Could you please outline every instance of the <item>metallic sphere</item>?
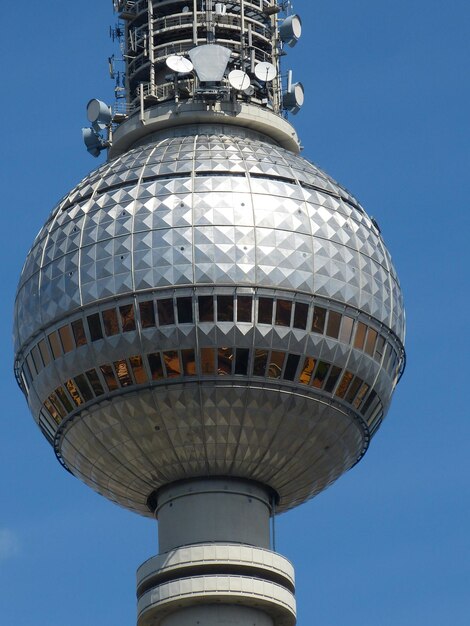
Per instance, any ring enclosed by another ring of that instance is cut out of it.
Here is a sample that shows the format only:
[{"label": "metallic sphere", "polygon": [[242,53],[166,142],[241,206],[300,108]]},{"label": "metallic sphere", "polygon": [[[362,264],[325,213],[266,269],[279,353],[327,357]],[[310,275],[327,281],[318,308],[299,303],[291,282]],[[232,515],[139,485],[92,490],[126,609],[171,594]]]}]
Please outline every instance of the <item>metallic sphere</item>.
[{"label": "metallic sphere", "polygon": [[34,416],[64,466],[105,497],[141,514],[151,515],[149,504],[160,486],[182,479],[212,475],[246,477],[269,486],[279,495],[279,511],[296,506],[325,488],[360,459],[387,411],[404,363],[404,310],[397,276],[378,229],[352,195],[311,163],[247,129],[200,127],[164,137],[146,137],[141,144],[92,172],[58,204],[34,242],[22,272],[15,308],[16,374]]}]

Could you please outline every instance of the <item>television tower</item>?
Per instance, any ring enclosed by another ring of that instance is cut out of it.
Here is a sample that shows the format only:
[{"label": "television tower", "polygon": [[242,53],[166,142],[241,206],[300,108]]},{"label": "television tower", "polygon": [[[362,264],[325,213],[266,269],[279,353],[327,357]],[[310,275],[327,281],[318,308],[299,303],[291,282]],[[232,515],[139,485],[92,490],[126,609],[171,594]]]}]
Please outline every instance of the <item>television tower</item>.
[{"label": "television tower", "polygon": [[93,100],[86,107],[91,126],[82,132],[88,151],[97,157],[106,148],[109,157],[58,203],[33,243],[21,275],[15,306],[15,374],[36,421],[62,465],[100,494],[130,510],[158,520],[159,554],[143,564],[137,574],[138,626],[295,626],[294,569],[285,558],[274,552],[269,519],[314,497],[360,460],[388,410],[392,394],[404,367],[404,311],[398,279],[378,226],[349,192],[300,155],[299,138],[286,116],[299,110],[304,98],[302,85],[279,62],[301,36],[301,21],[286,0],[114,0],[119,23],[111,34],[119,41],[123,62],[110,58],[110,71],[116,82],[117,106]]}]

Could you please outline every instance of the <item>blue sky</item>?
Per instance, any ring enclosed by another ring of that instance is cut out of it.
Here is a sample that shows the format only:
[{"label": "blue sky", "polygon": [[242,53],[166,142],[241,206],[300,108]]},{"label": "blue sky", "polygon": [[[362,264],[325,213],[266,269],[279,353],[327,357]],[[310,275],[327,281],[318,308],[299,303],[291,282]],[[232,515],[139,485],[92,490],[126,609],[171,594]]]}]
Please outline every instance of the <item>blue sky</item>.
[{"label": "blue sky", "polygon": [[[402,282],[407,309],[407,367],[387,419],[361,463],[321,496],[277,520],[277,550],[294,561],[297,571],[298,626],[467,626],[470,613],[468,583],[470,579],[469,526],[470,422],[465,394],[468,389],[469,232],[470,100],[469,44],[470,6],[463,0],[425,0],[382,2],[367,0],[297,0],[295,7],[303,18],[304,36],[286,60],[306,89],[306,105],[294,121],[305,148],[303,153],[351,190],[379,223]],[[11,316],[16,283],[29,246],[56,201],[97,164],[81,145],[80,129],[86,122],[85,105],[92,96],[110,100],[113,83],[107,78],[107,59],[113,48],[106,31],[113,20],[111,0],[84,0],[75,3],[26,1],[5,3],[0,51],[3,68],[0,90],[3,119],[1,181],[2,197],[1,279],[4,322],[1,335],[2,434],[0,441],[0,622],[17,626],[116,626],[135,623],[135,568],[157,550],[155,525],[110,504],[63,471],[33,422],[12,375]]]}]

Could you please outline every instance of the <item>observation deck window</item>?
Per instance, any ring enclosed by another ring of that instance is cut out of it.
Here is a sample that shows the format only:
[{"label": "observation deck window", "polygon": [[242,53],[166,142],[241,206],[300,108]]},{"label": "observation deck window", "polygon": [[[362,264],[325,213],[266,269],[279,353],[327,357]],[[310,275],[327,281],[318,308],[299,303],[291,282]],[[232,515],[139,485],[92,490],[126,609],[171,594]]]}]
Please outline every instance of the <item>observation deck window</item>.
[{"label": "observation deck window", "polygon": [[142,328],[148,328],[155,327],[156,322],[155,317],[154,305],[153,300],[148,301],[139,302],[140,319],[141,319]]},{"label": "observation deck window", "polygon": [[325,326],[326,316],[327,310],[321,307],[315,306],[313,312],[312,327],[312,331],[319,334],[323,334]]},{"label": "observation deck window", "polygon": [[253,376],[260,376],[264,377],[266,372],[267,359],[268,355],[267,350],[257,349],[255,352],[253,362]]},{"label": "observation deck window", "polygon": [[[233,297],[231,296],[219,295],[221,296],[217,296],[217,321],[224,322],[233,322],[234,316]],[[251,309],[251,302],[250,304],[250,311]]]},{"label": "observation deck window", "polygon": [[96,370],[93,369],[86,372],[87,379],[95,395],[99,396],[104,394],[104,390]]},{"label": "observation deck window", "polygon": [[363,350],[364,343],[367,330],[367,326],[363,323],[362,322],[358,322],[354,341],[354,348],[358,349],[359,350]]},{"label": "observation deck window", "polygon": [[325,384],[324,389],[326,392],[331,393],[335,387],[342,369],[337,366],[332,366],[327,380]]},{"label": "observation deck window", "polygon": [[71,323],[72,331],[75,341],[77,347],[79,347],[87,344],[87,340],[83,323],[81,319],[77,319]]},{"label": "observation deck window", "polygon": [[160,326],[169,325],[175,324],[175,317],[173,303],[173,299],[167,298],[169,299],[162,299],[157,301],[157,305],[158,317]]},{"label": "observation deck window", "polygon": [[119,327],[117,313],[115,308],[111,308],[103,311],[102,315],[104,326],[106,336],[112,336],[117,334],[120,332]]},{"label": "observation deck window", "polygon": [[65,325],[58,329],[59,335],[64,353],[67,353],[73,350],[75,346],[73,340],[70,327],[69,325]]},{"label": "observation deck window", "polygon": [[116,373],[118,379],[121,387],[126,387],[132,385],[133,383],[132,379],[130,375],[128,366],[125,360],[120,360],[115,362],[114,361],[114,366]]},{"label": "observation deck window", "polygon": [[177,298],[177,302],[178,320],[179,323],[193,323],[192,297],[181,297]]},{"label": "observation deck window", "polygon": [[281,378],[283,368],[285,359],[285,352],[276,351],[272,351],[269,361],[268,372],[268,377],[277,379]]},{"label": "observation deck window", "polygon": [[201,358],[201,371],[203,375],[215,375],[215,349],[211,348],[200,348]]},{"label": "observation deck window", "polygon": [[235,371],[235,375],[247,375],[248,369],[249,353],[249,349],[245,348],[236,348]]},{"label": "observation deck window", "polygon": [[73,410],[73,406],[71,401],[70,400],[62,387],[60,387],[55,390],[55,393],[59,399],[61,404],[65,409],[67,412],[71,412]]},{"label": "observation deck window", "polygon": [[339,335],[340,326],[341,322],[341,314],[337,312],[329,310],[327,328],[326,335],[332,338],[337,339]]},{"label": "observation deck window", "polygon": [[50,363],[51,359],[50,352],[49,354],[45,340],[43,339],[38,343],[40,354],[41,352],[42,359],[44,363],[44,366],[46,366]]},{"label": "observation deck window", "polygon": [[275,324],[280,326],[289,327],[291,323],[292,301],[279,299],[276,303],[276,309]]},{"label": "observation deck window", "polygon": [[286,365],[284,373],[284,379],[291,381],[295,380],[297,370],[300,359],[300,355],[294,354],[288,354]]},{"label": "observation deck window", "polygon": [[344,315],[342,318],[341,328],[339,336],[339,340],[343,343],[348,344],[350,343],[353,327],[354,319],[348,316]]},{"label": "observation deck window", "polygon": [[353,406],[357,409],[358,409],[362,402],[370,387],[367,383],[363,383],[356,397],[353,402]]},{"label": "observation deck window", "polygon": [[172,378],[177,377],[181,375],[181,366],[178,352],[174,350],[163,352],[163,358],[165,365],[167,373],[167,378]]},{"label": "observation deck window", "polygon": [[152,377],[153,380],[158,380],[163,379],[164,375],[161,357],[159,353],[152,353],[147,355],[147,357]]},{"label": "observation deck window", "polygon": [[218,354],[217,373],[220,375],[230,375],[232,372],[232,366],[234,353],[232,348],[223,347],[218,349]]},{"label": "observation deck window", "polygon": [[136,355],[129,358],[129,360],[135,380],[137,384],[142,384],[148,381],[148,378],[143,364],[143,360],[140,355]]},{"label": "observation deck window", "polygon": [[214,322],[214,304],[212,296],[198,296],[199,322]]},{"label": "observation deck window", "polygon": [[352,380],[354,376],[352,372],[346,370],[336,391],[335,394],[337,397],[344,398],[347,391]]},{"label": "observation deck window", "polygon": [[42,369],[44,365],[43,364],[41,356],[37,345],[36,344],[31,352],[36,372],[39,373]]},{"label": "observation deck window", "polygon": [[79,391],[85,402],[87,402],[93,399],[94,395],[88,384],[86,377],[82,373],[74,378],[74,381]]},{"label": "observation deck window", "polygon": [[346,396],[346,401],[352,405],[353,401],[363,382],[359,377],[355,377],[353,380],[349,389]]},{"label": "observation deck window", "polygon": [[131,332],[136,330],[134,304],[127,304],[119,307],[122,329],[123,332]]},{"label": "observation deck window", "polygon": [[114,374],[112,367],[109,365],[101,365],[100,368],[109,391],[111,392],[119,388],[119,386]]},{"label": "observation deck window", "polygon": [[299,381],[303,384],[307,385],[310,383],[311,377],[315,368],[316,360],[312,357],[306,357],[304,363],[303,368],[300,374]]},{"label": "observation deck window", "polygon": [[365,347],[365,351],[369,356],[373,356],[374,354],[375,345],[378,333],[376,331],[371,328],[368,329],[368,330]]},{"label": "observation deck window", "polygon": [[252,322],[252,296],[237,296],[237,322]]},{"label": "observation deck window", "polygon": [[51,348],[54,358],[55,359],[59,358],[62,354],[62,352],[59,340],[58,333],[55,331],[48,335],[49,344]]},{"label": "observation deck window", "polygon": [[93,342],[99,340],[103,338],[103,333],[100,320],[100,317],[98,313],[87,316],[87,320],[91,339]]},{"label": "observation deck window", "polygon": [[260,297],[258,304],[258,323],[268,324],[272,324],[273,316],[273,298],[268,298]]},{"label": "observation deck window", "polygon": [[187,349],[181,351],[182,360],[183,366],[183,374],[186,376],[196,376],[196,370],[195,353],[194,349]]},{"label": "observation deck window", "polygon": [[307,326],[308,310],[308,306],[306,303],[296,302],[295,305],[294,315],[293,326],[298,329],[305,330]]},{"label": "observation deck window", "polygon": [[76,405],[76,406],[80,406],[83,402],[83,400],[73,380],[69,379],[65,384],[68,391],[73,401]]},{"label": "observation deck window", "polygon": [[314,377],[312,382],[312,386],[319,389],[322,389],[326,378],[330,368],[330,364],[326,363],[327,362],[320,361],[316,369]]}]

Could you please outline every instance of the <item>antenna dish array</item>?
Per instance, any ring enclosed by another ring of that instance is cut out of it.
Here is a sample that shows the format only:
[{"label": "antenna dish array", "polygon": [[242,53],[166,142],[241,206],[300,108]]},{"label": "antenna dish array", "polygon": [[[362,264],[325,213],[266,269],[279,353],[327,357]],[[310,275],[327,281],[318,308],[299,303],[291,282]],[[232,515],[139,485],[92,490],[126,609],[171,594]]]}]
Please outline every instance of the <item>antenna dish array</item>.
[{"label": "antenna dish array", "polygon": [[279,29],[279,35],[282,42],[285,43],[291,47],[294,47],[300,38],[302,31],[302,24],[301,20],[299,16],[294,14],[289,16],[280,24]]},{"label": "antenna dish array", "polygon": [[86,109],[87,111],[87,117],[91,124],[91,128],[82,128],[82,137],[88,152],[94,157],[98,157],[101,152],[110,146],[109,137],[105,139],[100,133],[106,129],[110,130],[112,122],[112,111],[110,106],[99,100],[93,99],[88,102]]}]

